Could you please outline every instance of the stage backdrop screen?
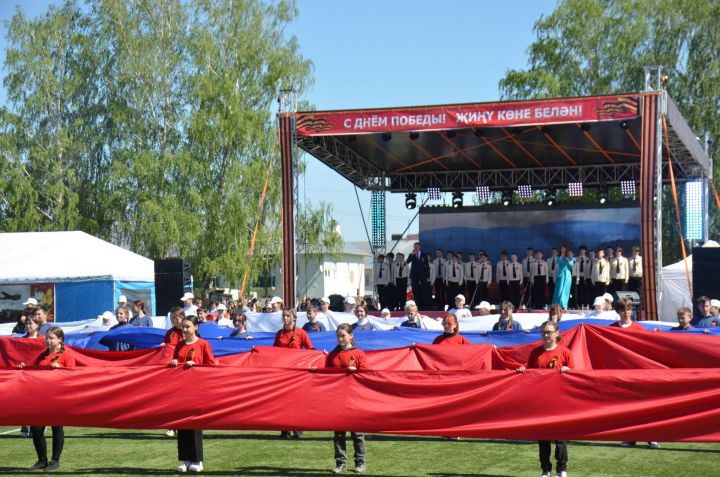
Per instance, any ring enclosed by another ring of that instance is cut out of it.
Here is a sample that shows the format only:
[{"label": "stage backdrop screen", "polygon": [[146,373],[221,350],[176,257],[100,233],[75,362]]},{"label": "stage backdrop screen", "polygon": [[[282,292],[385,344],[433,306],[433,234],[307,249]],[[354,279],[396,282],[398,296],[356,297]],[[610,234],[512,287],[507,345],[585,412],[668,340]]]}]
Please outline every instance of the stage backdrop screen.
[{"label": "stage backdrop screen", "polygon": [[640,243],[640,210],[637,202],[609,204],[601,208],[592,204],[556,206],[534,205],[509,207],[495,206],[453,208],[445,207],[426,207],[421,209],[419,217],[419,232],[422,249],[433,257],[436,248],[462,252],[466,261],[469,252],[476,253],[480,250],[485,250],[492,261],[498,260],[501,249],[518,255],[521,261],[528,247],[543,251],[547,258],[551,248],[566,244],[577,253],[579,245],[586,245],[590,250],[612,246],[621,246],[626,256],[631,256],[631,247]]}]

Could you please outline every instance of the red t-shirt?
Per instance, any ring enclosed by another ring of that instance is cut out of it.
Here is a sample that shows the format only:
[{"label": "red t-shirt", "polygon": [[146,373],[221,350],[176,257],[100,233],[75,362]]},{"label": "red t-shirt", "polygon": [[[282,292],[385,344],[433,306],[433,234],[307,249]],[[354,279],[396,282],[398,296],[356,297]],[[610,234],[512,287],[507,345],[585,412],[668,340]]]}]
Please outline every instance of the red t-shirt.
[{"label": "red t-shirt", "polygon": [[282,329],[277,332],[273,346],[277,347],[314,349],[312,344],[306,332],[301,328],[295,327],[294,330],[289,330]]},{"label": "red t-shirt", "polygon": [[192,361],[196,364],[216,364],[212,348],[208,342],[203,339],[199,339],[191,344],[186,344],[185,341],[181,341],[176,347],[174,353],[173,358],[178,360],[179,365],[188,361]]},{"label": "red t-shirt", "polygon": [[367,361],[366,354],[360,349],[356,348],[352,348],[345,350],[342,349],[338,346],[326,356],[326,368],[338,368],[347,369],[350,365],[355,366],[356,369],[365,369],[367,365]]},{"label": "red t-shirt", "polygon": [[558,371],[564,366],[571,368],[574,368],[573,358],[570,350],[566,347],[558,344],[555,349],[550,350],[546,350],[541,346],[532,350],[528,359],[527,368],[554,369]]},{"label": "red t-shirt", "polygon": [[61,367],[75,367],[76,365],[75,359],[71,351],[66,350],[64,352],[58,353],[44,353],[38,357],[36,364],[38,366],[49,366],[57,362]]},{"label": "red t-shirt", "polygon": [[453,335],[449,335],[444,333],[435,338],[432,344],[443,345],[456,345],[471,344],[467,339],[458,333]]},{"label": "red t-shirt", "polygon": [[625,327],[621,326],[620,322],[618,320],[610,325],[610,326],[619,328],[630,331],[640,331],[642,332],[649,331],[641,325],[636,322],[633,321],[629,326]]},{"label": "red t-shirt", "polygon": [[167,331],[164,337],[163,342],[166,344],[175,345],[184,340],[182,330],[173,327]]}]

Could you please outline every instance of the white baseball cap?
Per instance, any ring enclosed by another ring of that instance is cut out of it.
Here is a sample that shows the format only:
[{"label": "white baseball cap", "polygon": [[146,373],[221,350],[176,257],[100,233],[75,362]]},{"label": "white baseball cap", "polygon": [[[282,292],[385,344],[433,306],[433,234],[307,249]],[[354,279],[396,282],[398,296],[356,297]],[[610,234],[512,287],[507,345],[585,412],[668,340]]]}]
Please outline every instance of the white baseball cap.
[{"label": "white baseball cap", "polygon": [[716,307],[720,308],[720,300],[715,299],[711,299],[713,300],[710,300],[710,306],[712,307]]},{"label": "white baseball cap", "polygon": [[22,303],[24,306],[31,305],[36,306],[38,305],[38,301],[34,298],[30,297],[26,301]]},{"label": "white baseball cap", "polygon": [[282,303],[282,299],[281,298],[277,296],[273,296],[270,301],[269,303],[271,304],[278,303]]},{"label": "white baseball cap", "polygon": [[600,297],[596,297],[594,301],[593,306],[604,306],[605,304],[605,300],[604,296],[598,296]]},{"label": "white baseball cap", "polygon": [[492,308],[488,301],[481,301],[477,307],[477,309],[485,309],[489,310]]},{"label": "white baseball cap", "polygon": [[389,309],[387,308],[383,308],[381,311],[381,315],[388,314],[390,314],[391,313]]},{"label": "white baseball cap", "polygon": [[607,301],[613,302],[614,301],[613,297],[610,293],[606,293],[602,295],[602,298]]},{"label": "white baseball cap", "polygon": [[227,310],[227,308],[224,304],[220,304],[217,306],[217,310]]},{"label": "white baseball cap", "polygon": [[413,300],[408,300],[407,302],[406,300],[405,306],[406,310],[409,306],[416,306],[416,302]]},{"label": "white baseball cap", "polygon": [[465,298],[463,294],[458,294],[455,298],[455,300],[462,299],[464,302],[465,300]]},{"label": "white baseball cap", "polygon": [[329,298],[324,296],[324,297],[321,298],[320,301],[326,303],[326,304],[330,304],[330,302]]},{"label": "white baseball cap", "polygon": [[182,296],[180,300],[183,301],[185,301],[189,299],[193,299],[195,298],[193,294],[190,292],[185,292],[183,296]]},{"label": "white baseball cap", "polygon": [[111,311],[105,311],[100,317],[104,320],[102,321],[108,322],[113,320],[115,316]]},{"label": "white baseball cap", "polygon": [[127,297],[124,295],[120,295],[118,301],[120,303],[127,303],[128,301]]},{"label": "white baseball cap", "polygon": [[349,296],[344,299],[344,303],[349,304],[353,304],[353,306],[356,302],[355,303],[355,298],[351,296]]}]

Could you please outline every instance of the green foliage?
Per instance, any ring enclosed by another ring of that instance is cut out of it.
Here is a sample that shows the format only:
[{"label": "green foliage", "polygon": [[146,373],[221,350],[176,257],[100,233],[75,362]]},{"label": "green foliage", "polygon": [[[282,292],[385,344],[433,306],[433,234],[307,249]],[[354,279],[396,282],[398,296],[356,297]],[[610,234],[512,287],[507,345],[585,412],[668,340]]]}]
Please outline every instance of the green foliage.
[{"label": "green foliage", "polygon": [[[693,130],[702,133],[707,132],[717,141],[720,137],[720,30],[720,2],[699,2],[691,0],[562,0],[551,15],[539,19],[535,24],[536,40],[529,48],[529,68],[525,70],[510,70],[500,82],[501,96],[508,99],[576,96],[638,91],[644,87],[643,66],[662,65],[669,78],[667,88]],[[664,262],[679,259],[678,225],[669,191],[663,191],[663,247]],[[710,237],[720,233],[720,221],[716,206],[711,205]],[[720,184],[720,172],[715,167],[714,176],[715,185]],[[711,152],[716,161],[720,156],[716,146]]]},{"label": "green foliage", "polygon": [[[31,21],[19,9],[8,26],[5,85],[9,106],[0,110],[0,164],[7,173],[0,179],[0,231],[20,231],[81,229],[154,259],[177,256],[192,260],[195,282],[205,291],[220,280],[229,286],[239,286],[245,273],[252,283],[263,258],[280,256],[280,166],[273,106],[279,88],[291,86],[301,94],[312,81],[312,63],[301,55],[295,37],[287,38],[283,29],[297,14],[294,1],[230,0],[178,0],[146,1],[102,0],[81,8],[76,1],[69,0]],[[301,236],[313,248],[338,245],[339,237],[330,226],[332,208],[322,204],[318,209],[302,211]],[[260,221],[254,258],[248,259],[252,231]],[[268,169],[271,173],[263,208],[260,204]],[[322,228],[304,231],[305,226]]]}]

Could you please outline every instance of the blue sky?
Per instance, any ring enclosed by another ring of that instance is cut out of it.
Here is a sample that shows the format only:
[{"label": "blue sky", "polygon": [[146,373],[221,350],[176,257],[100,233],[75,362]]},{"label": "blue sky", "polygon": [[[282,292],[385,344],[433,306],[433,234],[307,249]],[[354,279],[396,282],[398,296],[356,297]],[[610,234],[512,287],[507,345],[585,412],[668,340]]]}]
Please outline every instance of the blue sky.
[{"label": "blue sky", "polygon": [[[299,16],[287,31],[297,37],[304,56],[314,62],[315,85],[303,98],[321,109],[361,108],[487,101],[499,99],[498,82],[509,69],[524,68],[527,64],[526,50],[534,39],[533,24],[542,15],[550,15],[557,2],[546,0],[517,0],[510,2],[459,0],[372,0],[356,1],[334,0],[298,0]],[[301,186],[301,203],[325,201],[333,204],[334,217],[340,222],[344,240],[367,240],[352,184],[310,156],[306,176]],[[404,208],[404,194],[387,195],[387,236],[403,231],[415,214]],[[50,1],[33,0],[20,4],[28,17],[43,13]],[[14,2],[3,0],[0,4],[0,20],[5,24],[15,12]],[[365,218],[369,220],[369,193],[359,191]],[[5,36],[3,32],[0,44],[4,63]],[[416,233],[418,229],[416,219],[407,232]],[[5,102],[4,88],[0,88],[0,101]]]}]

